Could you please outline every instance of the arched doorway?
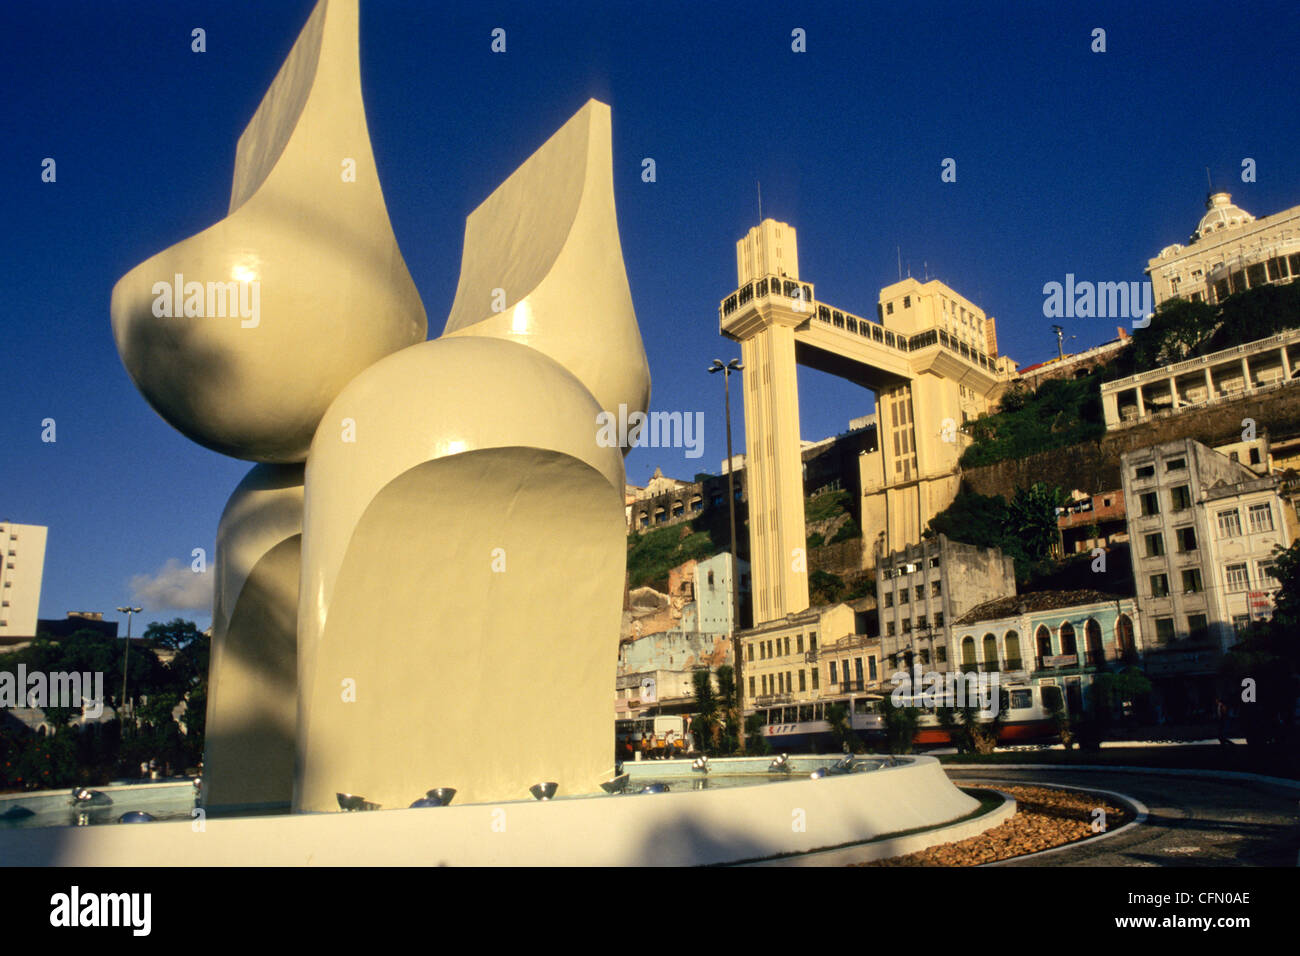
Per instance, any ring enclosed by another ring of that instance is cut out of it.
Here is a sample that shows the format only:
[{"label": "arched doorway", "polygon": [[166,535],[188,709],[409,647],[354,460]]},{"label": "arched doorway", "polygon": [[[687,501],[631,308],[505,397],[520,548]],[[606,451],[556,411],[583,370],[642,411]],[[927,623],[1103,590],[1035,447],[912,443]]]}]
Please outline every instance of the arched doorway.
[{"label": "arched doorway", "polygon": [[983,639],[983,649],[984,671],[990,672],[999,670],[999,658],[996,638],[994,634],[988,632]]}]

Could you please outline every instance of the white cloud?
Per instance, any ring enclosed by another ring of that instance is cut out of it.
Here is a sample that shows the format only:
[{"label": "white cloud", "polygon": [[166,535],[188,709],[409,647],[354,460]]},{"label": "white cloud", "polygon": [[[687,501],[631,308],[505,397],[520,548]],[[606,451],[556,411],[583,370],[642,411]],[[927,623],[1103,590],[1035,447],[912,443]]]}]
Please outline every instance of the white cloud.
[{"label": "white cloud", "polygon": [[197,573],[188,565],[172,557],[154,574],[141,574],[131,577],[130,584],[134,601],[149,610],[168,610],[211,611],[213,599],[213,576],[212,572]]}]

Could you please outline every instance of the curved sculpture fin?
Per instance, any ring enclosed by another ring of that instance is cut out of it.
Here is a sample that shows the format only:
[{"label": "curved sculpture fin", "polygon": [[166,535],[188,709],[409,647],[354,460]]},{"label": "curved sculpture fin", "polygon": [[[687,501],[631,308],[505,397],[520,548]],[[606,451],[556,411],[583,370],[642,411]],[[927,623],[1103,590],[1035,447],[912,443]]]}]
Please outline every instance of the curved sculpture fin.
[{"label": "curved sculpture fin", "polygon": [[113,290],[111,309],[114,337],[125,367],[154,409],[186,436],[214,450],[240,458],[277,463],[302,462],[324,410],[354,376],[384,356],[427,338],[426,314],[395,239],[375,167],[360,88],[357,0],[320,0],[238,144],[229,216],[204,231],[155,255],[123,276]]},{"label": "curved sculpture fin", "polygon": [[467,218],[460,280],[444,334],[500,337],[535,348],[559,362],[587,386],[603,409],[617,415],[621,404],[628,413],[648,408],[650,385],[648,364],[636,320],[619,240],[613,190],[611,117],[608,105],[591,99]]}]

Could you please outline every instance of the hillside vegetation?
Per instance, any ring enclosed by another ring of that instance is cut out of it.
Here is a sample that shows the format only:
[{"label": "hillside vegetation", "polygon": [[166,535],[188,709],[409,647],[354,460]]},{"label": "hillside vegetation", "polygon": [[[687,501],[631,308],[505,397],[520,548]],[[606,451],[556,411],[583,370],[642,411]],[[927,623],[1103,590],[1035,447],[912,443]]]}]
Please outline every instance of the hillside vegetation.
[{"label": "hillside vegetation", "polygon": [[963,469],[985,466],[1099,438],[1105,431],[1100,392],[1102,383],[1250,342],[1300,327],[1300,282],[1279,286],[1265,286],[1233,295],[1218,306],[1175,299],[1162,304],[1147,327],[1134,330],[1131,344],[1108,365],[1100,367],[1082,379],[1046,379],[1035,392],[1017,382],[1003,396],[998,412],[978,418],[966,428],[974,441],[959,459]]}]

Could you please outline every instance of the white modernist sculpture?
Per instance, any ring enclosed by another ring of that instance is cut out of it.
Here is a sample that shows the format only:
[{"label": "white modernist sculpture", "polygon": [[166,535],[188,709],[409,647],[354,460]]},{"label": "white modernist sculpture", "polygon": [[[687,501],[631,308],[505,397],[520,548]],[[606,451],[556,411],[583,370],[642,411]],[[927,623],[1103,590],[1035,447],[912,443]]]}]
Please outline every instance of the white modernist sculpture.
[{"label": "white modernist sculpture", "polygon": [[[464,802],[526,798],[531,783],[557,781],[563,793],[594,792],[613,767],[609,714],[626,555],[622,449],[597,442],[599,414],[623,404],[644,412],[649,397],[648,370],[622,263],[613,202],[609,108],[591,100],[468,218],[462,276],[445,336],[387,357],[354,379],[325,414],[308,459],[299,640],[301,699],[296,809],[335,810],[337,791],[361,794],[382,806],[405,806],[432,786],[454,786]],[[507,294],[503,311],[492,310],[501,289]]]},{"label": "white modernist sculpture", "polygon": [[609,107],[591,100],[468,218],[461,280],[443,338],[427,342],[425,313],[395,241],[376,175],[360,93],[357,0],[320,0],[239,143],[229,217],[132,269],[112,291],[112,329],[125,366],[151,406],[188,437],[225,454],[260,461],[231,496],[219,529],[204,798],[213,807],[292,803],[300,810],[338,810],[337,791],[351,792],[383,807],[406,806],[433,786],[455,787],[460,802],[526,799],[531,784],[553,780],[564,793],[594,792],[613,764],[610,706],[625,563],[623,452],[598,441],[601,412],[621,417],[648,407],[649,375],[621,255],[614,205]]},{"label": "white modernist sculpture", "polygon": [[224,454],[256,461],[283,463],[303,462],[322,412],[355,375],[385,355],[426,338],[428,321],[391,229],[370,145],[360,90],[357,0],[320,0],[238,144],[229,217],[141,263],[115,285],[111,307],[113,333],[125,367],[150,404],[185,436]]},{"label": "white modernist sculpture", "polygon": [[202,801],[209,809],[251,809],[286,805],[291,801],[297,700],[297,608],[299,589],[303,494],[303,465],[257,465],[245,476],[229,500],[218,524],[213,619],[214,641],[209,675]]},{"label": "white modernist sculpture", "polygon": [[[355,375],[385,355],[426,338],[425,312],[392,233],[372,154],[360,90],[358,11],[355,0],[320,0],[238,143],[229,217],[150,258],[123,277],[112,290],[112,328],[122,361],[151,406],[186,436],[227,455],[273,463],[302,463],[324,409]],[[209,806],[229,807],[290,802],[297,698],[296,669],[284,663],[295,658],[303,466],[281,471],[255,468],[230,498],[218,535],[204,791]]]}]

